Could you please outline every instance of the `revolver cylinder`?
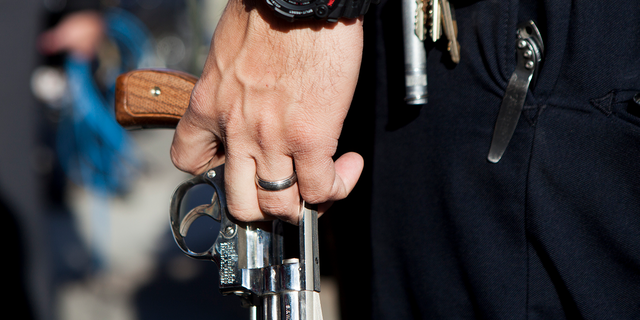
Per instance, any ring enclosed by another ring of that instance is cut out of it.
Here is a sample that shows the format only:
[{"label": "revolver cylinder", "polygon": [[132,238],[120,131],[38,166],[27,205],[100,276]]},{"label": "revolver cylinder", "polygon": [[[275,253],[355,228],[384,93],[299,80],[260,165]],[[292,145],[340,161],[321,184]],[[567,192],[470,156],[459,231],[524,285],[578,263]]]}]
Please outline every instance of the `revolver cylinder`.
[{"label": "revolver cylinder", "polygon": [[[317,219],[317,209],[313,206],[303,203],[299,221],[299,254],[297,258],[285,259],[284,248],[284,238],[282,221],[244,223],[235,221],[227,209],[224,190],[224,164],[209,172],[186,181],[177,188],[172,199],[170,214],[173,234],[177,244],[187,256],[196,259],[212,260],[218,265],[220,279],[219,288],[222,294],[227,295],[233,294],[241,298],[242,305],[250,309],[250,319],[261,320],[317,320],[322,319],[319,294],[320,290]],[[208,251],[201,253],[194,252],[189,249],[184,239],[192,222],[202,216],[208,216],[220,222],[220,230],[216,241]],[[190,189],[201,184],[207,184],[213,187],[214,193],[210,204],[200,205],[185,213],[181,210],[183,198]]]}]

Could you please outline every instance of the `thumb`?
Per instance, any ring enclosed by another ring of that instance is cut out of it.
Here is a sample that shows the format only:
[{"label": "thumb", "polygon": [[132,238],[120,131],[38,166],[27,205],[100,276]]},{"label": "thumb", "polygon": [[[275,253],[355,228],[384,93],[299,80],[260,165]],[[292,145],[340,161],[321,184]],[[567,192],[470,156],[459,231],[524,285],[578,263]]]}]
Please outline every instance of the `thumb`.
[{"label": "thumb", "polygon": [[335,162],[335,167],[336,173],[342,181],[346,192],[345,197],[352,191],[356,184],[359,179],[364,167],[364,161],[361,155],[354,152],[350,152],[345,154],[338,158]]},{"label": "thumb", "polygon": [[[364,160],[361,155],[354,152],[350,152],[343,155],[336,160],[334,165],[336,174],[342,184],[341,192],[337,199],[346,198],[351,193],[360,177],[364,167]],[[334,201],[329,201],[318,205],[319,215],[325,212],[330,208]]]}]

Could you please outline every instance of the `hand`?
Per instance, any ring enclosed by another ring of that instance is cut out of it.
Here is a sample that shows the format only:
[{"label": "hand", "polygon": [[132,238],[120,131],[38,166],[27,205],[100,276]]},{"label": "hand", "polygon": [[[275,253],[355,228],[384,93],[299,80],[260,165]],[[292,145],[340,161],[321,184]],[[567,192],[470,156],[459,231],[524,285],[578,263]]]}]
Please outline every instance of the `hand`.
[{"label": "hand", "polygon": [[[253,221],[277,218],[297,224],[300,207],[300,195],[306,202],[322,204],[319,212],[326,210],[331,202],[345,198],[355,186],[363,167],[362,156],[349,152],[334,162],[333,157],[336,150],[343,122],[353,97],[362,57],[362,20],[354,19],[331,24],[323,21],[310,20],[291,23],[275,16],[262,0],[230,0],[214,34],[211,49],[201,77],[193,90],[189,107],[176,129],[171,151],[172,159],[177,168],[195,175],[226,161],[225,180],[229,211],[240,221]],[[256,175],[265,180],[274,181],[289,177],[295,168],[299,182],[292,187],[281,191],[265,191],[257,188],[254,179]]]},{"label": "hand", "polygon": [[104,23],[101,15],[94,11],[89,10],[85,11],[80,11],[69,15],[53,28],[47,31],[40,36],[39,43],[39,48],[46,54],[53,54],[65,51],[70,53],[78,57],[89,60],[94,57],[101,41],[104,35]]}]

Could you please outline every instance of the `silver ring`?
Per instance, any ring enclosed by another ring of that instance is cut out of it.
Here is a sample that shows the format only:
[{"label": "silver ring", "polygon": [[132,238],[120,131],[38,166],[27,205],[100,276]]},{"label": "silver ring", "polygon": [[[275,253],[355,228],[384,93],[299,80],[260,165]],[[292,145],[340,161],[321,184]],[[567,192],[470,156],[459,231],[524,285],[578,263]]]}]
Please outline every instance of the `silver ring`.
[{"label": "silver ring", "polygon": [[292,186],[297,182],[297,175],[295,171],[294,171],[291,176],[282,180],[274,181],[267,181],[260,178],[256,175],[255,178],[256,183],[259,188],[266,191],[280,191],[288,188]]}]

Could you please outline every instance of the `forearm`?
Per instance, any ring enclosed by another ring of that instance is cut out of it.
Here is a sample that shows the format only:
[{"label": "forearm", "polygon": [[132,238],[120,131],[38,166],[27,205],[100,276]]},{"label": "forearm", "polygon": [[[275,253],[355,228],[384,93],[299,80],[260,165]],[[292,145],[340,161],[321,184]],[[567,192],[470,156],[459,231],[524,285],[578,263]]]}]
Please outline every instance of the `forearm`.
[{"label": "forearm", "polygon": [[[359,69],[362,51],[362,21],[358,19],[345,20],[334,23],[312,19],[290,22],[276,16],[273,11],[264,4],[264,0],[230,0],[213,38],[211,50],[217,60],[206,63],[216,63],[219,69],[223,69],[235,66],[242,68],[252,68],[251,70],[243,69],[235,71],[254,72],[258,78],[273,76],[275,71],[279,76],[296,77],[301,78],[311,68],[325,70],[336,76],[348,74]],[[225,54],[232,51],[242,56]],[[243,65],[234,64],[235,61],[243,62]],[[316,83],[323,79],[311,79]]]}]

